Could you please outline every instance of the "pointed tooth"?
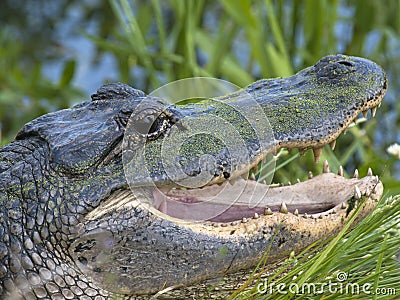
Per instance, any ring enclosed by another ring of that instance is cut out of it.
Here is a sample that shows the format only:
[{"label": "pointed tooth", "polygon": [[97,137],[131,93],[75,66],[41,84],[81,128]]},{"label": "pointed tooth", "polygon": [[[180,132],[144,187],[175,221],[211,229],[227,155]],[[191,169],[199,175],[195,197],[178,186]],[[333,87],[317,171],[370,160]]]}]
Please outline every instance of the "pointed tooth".
[{"label": "pointed tooth", "polygon": [[288,212],[288,210],[286,204],[283,202],[282,201],[279,211],[280,213],[287,214]]},{"label": "pointed tooth", "polygon": [[358,169],[355,169],[353,177],[354,178],[358,179],[359,178],[359,174]]},{"label": "pointed tooth", "polygon": [[347,132],[347,128],[345,128],[343,132],[343,134],[344,136]]},{"label": "pointed tooth", "polygon": [[308,179],[312,179],[313,178],[313,174],[310,170],[308,174]]},{"label": "pointed tooth", "polygon": [[366,110],[362,112],[365,119],[366,117],[367,119],[368,110]]},{"label": "pointed tooth", "polygon": [[272,215],[273,213],[270,207],[266,207],[264,211],[264,215]]},{"label": "pointed tooth", "polygon": [[308,214],[306,213],[304,213],[303,218],[307,219],[308,218]]},{"label": "pointed tooth", "polygon": [[266,180],[263,180],[261,183],[266,185],[267,184]]},{"label": "pointed tooth", "polygon": [[297,207],[293,213],[295,216],[298,216],[299,214]]},{"label": "pointed tooth", "polygon": [[257,212],[255,213],[254,214],[253,218],[256,219],[258,219],[260,217],[258,213]]},{"label": "pointed tooth", "polygon": [[356,185],[355,184],[354,191],[354,197],[356,200],[360,200],[362,195],[360,190],[358,186]]},{"label": "pointed tooth", "polygon": [[382,104],[382,102],[381,102],[378,104],[378,108],[380,108]]},{"label": "pointed tooth", "polygon": [[340,166],[338,171],[338,175],[343,177],[344,175],[344,173],[343,166]]},{"label": "pointed tooth", "polygon": [[365,191],[365,196],[369,197],[371,194],[370,189],[367,187]]},{"label": "pointed tooth", "polygon": [[321,147],[319,148],[313,148],[314,157],[314,161],[317,162],[318,162],[322,153],[323,148]]},{"label": "pointed tooth", "polygon": [[372,117],[376,117],[375,116],[377,109],[377,107],[373,107],[372,109],[371,107],[371,113]]},{"label": "pointed tooth", "polygon": [[344,202],[342,202],[341,207],[341,209],[346,209],[347,207],[346,203]]},{"label": "pointed tooth", "polygon": [[248,222],[247,218],[243,217],[241,221],[243,223],[247,223]]},{"label": "pointed tooth", "polygon": [[249,176],[250,181],[251,180],[255,180],[255,176],[254,173],[251,173]]},{"label": "pointed tooth", "polygon": [[326,159],[323,164],[323,173],[328,173],[330,172],[329,165],[328,161]]},{"label": "pointed tooth", "polygon": [[367,175],[368,176],[373,176],[373,173],[371,168],[368,168]]},{"label": "pointed tooth", "polygon": [[298,177],[297,179],[297,183],[301,183],[301,181]]},{"label": "pointed tooth", "polygon": [[318,217],[319,219],[323,219],[323,215],[321,213]]},{"label": "pointed tooth", "polygon": [[330,144],[329,144],[331,149],[334,150],[336,145],[336,140],[332,140],[334,141],[330,142]]}]

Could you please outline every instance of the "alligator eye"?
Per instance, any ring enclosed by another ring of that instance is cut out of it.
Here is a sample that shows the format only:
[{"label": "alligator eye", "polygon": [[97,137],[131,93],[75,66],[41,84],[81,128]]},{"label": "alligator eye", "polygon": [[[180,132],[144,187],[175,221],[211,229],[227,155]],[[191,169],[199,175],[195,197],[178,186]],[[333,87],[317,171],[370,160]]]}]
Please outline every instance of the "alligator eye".
[{"label": "alligator eye", "polygon": [[144,135],[151,134],[155,133],[158,129],[160,125],[160,121],[157,114],[149,114],[144,117],[136,120],[133,123],[135,130],[139,133]]}]

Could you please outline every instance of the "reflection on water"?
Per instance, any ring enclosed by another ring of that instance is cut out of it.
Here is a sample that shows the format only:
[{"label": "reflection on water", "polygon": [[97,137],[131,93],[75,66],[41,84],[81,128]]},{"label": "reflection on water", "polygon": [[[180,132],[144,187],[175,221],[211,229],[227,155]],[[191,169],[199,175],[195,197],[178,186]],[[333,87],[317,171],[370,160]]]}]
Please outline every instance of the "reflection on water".
[{"label": "reflection on water", "polygon": [[26,65],[31,65],[36,61],[41,61],[43,65],[43,72],[49,78],[55,81],[59,79],[64,66],[65,61],[72,59],[78,63],[73,82],[77,86],[88,94],[94,91],[106,80],[118,80],[118,74],[113,58],[110,54],[99,53],[97,47],[82,33],[87,33],[99,36],[107,36],[113,26],[109,26],[109,21],[114,19],[106,1],[87,0],[81,1],[60,0],[56,1],[45,0],[25,1],[4,0],[0,1],[0,25],[2,30],[10,32],[23,46],[22,57]]}]

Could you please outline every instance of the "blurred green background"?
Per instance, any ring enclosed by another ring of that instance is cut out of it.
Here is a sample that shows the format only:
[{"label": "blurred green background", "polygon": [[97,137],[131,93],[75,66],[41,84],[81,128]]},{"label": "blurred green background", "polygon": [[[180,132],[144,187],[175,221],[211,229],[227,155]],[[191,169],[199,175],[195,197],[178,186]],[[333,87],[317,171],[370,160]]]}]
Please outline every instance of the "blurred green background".
[{"label": "blurred green background", "polygon": [[10,142],[23,124],[44,113],[57,110],[87,99],[104,82],[122,81],[147,92],[173,80],[195,76],[208,76],[222,78],[240,86],[246,85],[260,78],[287,76],[314,63],[324,55],[339,53],[366,57],[383,66],[388,73],[389,91],[375,118],[350,129],[347,134],[339,138],[336,148],[333,152],[327,146],[319,164],[314,164],[311,150],[298,158],[298,154],[282,152],[277,163],[291,162],[276,172],[274,182],[284,182],[305,179],[309,170],[320,174],[323,160],[327,158],[334,172],[342,164],[350,177],[356,165],[364,177],[369,166],[383,179],[387,194],[400,194],[400,162],[397,158],[388,154],[386,150],[389,145],[400,142],[400,104],[397,100],[400,94],[400,0],[328,1],[318,0],[296,1],[234,1],[170,0],[130,1],[2,0],[0,4],[0,111],[1,145]]}]

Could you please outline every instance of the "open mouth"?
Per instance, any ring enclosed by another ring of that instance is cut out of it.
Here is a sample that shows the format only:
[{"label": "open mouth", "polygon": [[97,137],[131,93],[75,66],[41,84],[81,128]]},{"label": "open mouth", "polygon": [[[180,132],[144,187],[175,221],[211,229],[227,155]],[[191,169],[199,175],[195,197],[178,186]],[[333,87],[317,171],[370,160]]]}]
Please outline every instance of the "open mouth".
[{"label": "open mouth", "polygon": [[155,208],[166,215],[183,220],[198,221],[208,221],[223,223],[239,221],[243,222],[251,218],[258,218],[264,215],[268,216],[276,213],[289,214],[317,219],[334,214],[339,210],[350,211],[349,207],[364,197],[378,200],[384,189],[378,178],[369,170],[367,176],[360,178],[345,178],[340,170],[338,174],[330,173],[326,163],[324,173],[292,185],[272,187],[254,180],[240,178],[232,181],[227,181],[222,184],[216,184],[198,189],[171,189],[167,191],[154,190],[153,195]]}]

